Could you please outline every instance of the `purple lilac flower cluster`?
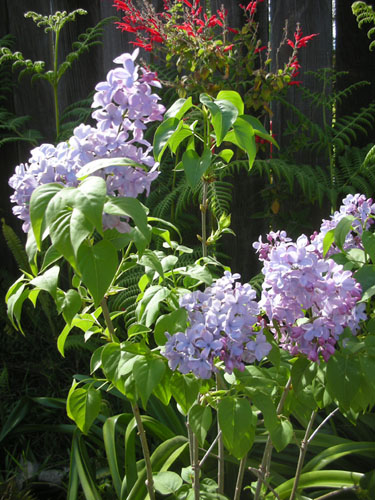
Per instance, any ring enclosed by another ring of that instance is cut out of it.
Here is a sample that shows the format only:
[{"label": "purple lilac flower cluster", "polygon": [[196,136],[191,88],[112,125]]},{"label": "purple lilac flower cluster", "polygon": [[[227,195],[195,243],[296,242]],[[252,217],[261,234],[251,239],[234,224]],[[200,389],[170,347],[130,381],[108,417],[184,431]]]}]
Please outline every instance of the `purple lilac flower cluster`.
[{"label": "purple lilac flower cluster", "polygon": [[[335,351],[335,346],[345,327],[349,327],[354,334],[358,329],[360,320],[366,319],[364,303],[357,304],[361,297],[361,287],[354,279],[351,272],[345,270],[331,259],[323,259],[315,247],[305,235],[300,236],[295,243],[282,232],[269,234],[266,244],[260,240],[254,245],[264,265],[263,269],[264,279],[262,295],[259,305],[271,322],[271,327],[281,347],[288,351],[293,355],[304,354],[312,361],[318,361],[321,355],[326,362]],[[278,328],[273,327],[276,320]]]},{"label": "purple lilac flower cluster", "polygon": [[[361,240],[361,236],[364,229],[369,229],[370,226],[374,224],[375,210],[375,204],[371,198],[366,199],[366,195],[358,194],[353,195],[349,194],[344,198],[339,210],[332,215],[329,220],[323,220],[319,233],[315,232],[311,237],[311,242],[321,257],[323,254],[323,243],[325,235],[331,230],[336,228],[339,222],[345,217],[350,215],[355,218],[352,225],[354,231],[351,231],[347,234],[343,248],[347,251],[353,248],[362,248]],[[337,247],[333,244],[327,254],[329,256],[339,251]]]},{"label": "purple lilac flower cluster", "polygon": [[259,361],[270,352],[271,346],[257,323],[259,308],[256,298],[256,293],[249,284],[243,284],[235,282],[240,278],[239,274],[232,274],[226,270],[223,277],[216,280],[212,286],[207,288],[203,292],[197,291],[184,295],[180,300],[180,306],[185,308],[188,312],[188,319],[189,325],[186,331],[171,335],[167,334],[168,339],[163,350],[163,354],[168,360],[171,370],[177,369],[184,374],[191,372],[200,378],[205,379],[210,378],[215,369],[215,362],[219,359],[223,361],[226,373],[232,373],[234,368],[244,370],[244,363]]},{"label": "purple lilac flower cluster", "polygon": [[[145,169],[123,166],[110,167],[94,173],[106,179],[108,195],[134,197],[145,191],[148,195],[151,183],[158,175],[157,167],[151,154],[152,146],[144,137],[144,131],[150,121],[161,120],[165,110],[164,106],[158,103],[159,97],[152,93],[151,86],[161,87],[154,73],[135,64],[135,60],[138,55],[138,48],[131,54],[124,54],[113,61],[121,66],[109,71],[106,81],[97,84],[93,104],[94,111],[92,117],[97,122],[96,127],[82,124],[75,129],[72,137],[65,143],[60,143],[56,147],[50,144],[44,144],[32,150],[29,162],[16,167],[14,175],[10,178],[9,183],[14,190],[11,201],[17,205],[13,208],[14,214],[24,221],[23,229],[26,233],[30,229],[29,211],[28,207],[32,192],[40,185],[52,182],[58,182],[70,186],[78,185],[77,174],[82,167],[94,159],[125,157],[144,165]],[[103,219],[104,228],[116,228],[122,232],[128,231],[129,225],[118,217],[105,215]]]}]

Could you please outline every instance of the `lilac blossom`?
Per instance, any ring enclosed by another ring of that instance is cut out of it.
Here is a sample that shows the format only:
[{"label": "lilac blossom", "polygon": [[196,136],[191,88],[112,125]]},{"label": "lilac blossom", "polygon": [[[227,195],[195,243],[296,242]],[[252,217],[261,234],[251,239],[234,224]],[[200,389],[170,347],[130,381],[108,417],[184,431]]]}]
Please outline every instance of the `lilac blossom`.
[{"label": "lilac blossom", "polygon": [[[359,328],[359,321],[366,319],[364,303],[359,303],[361,296],[361,287],[353,277],[352,273],[330,259],[323,259],[315,247],[305,235],[300,236],[295,243],[288,238],[285,233],[273,233],[268,239],[267,247],[260,241],[254,244],[264,265],[263,270],[264,280],[261,300],[259,304],[271,323],[271,328],[280,346],[294,355],[303,354],[313,361],[319,361],[321,356],[326,362],[335,351],[335,345],[346,327],[350,328],[354,335]],[[276,329],[275,322],[279,325]]]},{"label": "lilac blossom", "polygon": [[[358,194],[353,195],[349,194],[344,198],[339,210],[332,215],[329,220],[323,220],[319,232],[314,233],[311,238],[311,242],[317,252],[322,256],[323,254],[323,243],[325,235],[331,230],[335,228],[342,219],[347,216],[353,216],[355,219],[352,224],[353,230],[348,233],[344,242],[343,249],[347,251],[353,248],[363,248],[361,242],[361,236],[364,229],[368,229],[374,224],[375,210],[375,204],[371,198],[366,199],[366,195]],[[340,251],[334,243],[326,254],[329,256]]]},{"label": "lilac blossom", "polygon": [[179,332],[173,335],[166,334],[168,339],[163,349],[163,354],[168,360],[170,368],[185,374],[191,372],[201,379],[210,378],[216,370],[216,361],[221,360],[227,373],[232,373],[234,367],[243,371],[245,362],[250,363],[264,358],[269,352],[271,348],[257,322],[259,307],[256,301],[256,294],[250,285],[237,282],[241,275],[226,271],[223,277],[215,281],[212,286],[200,291],[185,294],[180,300],[180,306],[185,308],[188,312],[188,319],[189,325],[186,332]]},{"label": "lilac blossom", "polygon": [[[158,176],[157,164],[152,157],[152,146],[143,136],[149,122],[162,119],[165,107],[157,102],[161,99],[152,92],[151,86],[160,87],[156,74],[135,64],[138,53],[138,48],[131,54],[123,54],[115,59],[115,63],[122,66],[109,71],[105,82],[97,84],[92,106],[96,110],[91,114],[96,123],[95,127],[82,124],[74,129],[72,137],[67,141],[54,146],[50,144],[44,144],[32,150],[28,163],[23,163],[16,167],[14,175],[10,178],[9,183],[14,190],[10,200],[16,205],[13,209],[13,213],[24,221],[23,229],[26,233],[30,228],[29,204],[32,193],[38,186],[55,181],[68,186],[78,186],[77,174],[82,167],[93,160],[108,158],[128,158],[145,166],[143,169],[130,166],[118,166],[105,168],[94,173],[107,181],[107,194],[111,196],[135,197],[142,193],[149,194],[151,184]],[[130,228],[126,219],[103,214],[103,229],[114,228],[121,232],[128,232]]]}]

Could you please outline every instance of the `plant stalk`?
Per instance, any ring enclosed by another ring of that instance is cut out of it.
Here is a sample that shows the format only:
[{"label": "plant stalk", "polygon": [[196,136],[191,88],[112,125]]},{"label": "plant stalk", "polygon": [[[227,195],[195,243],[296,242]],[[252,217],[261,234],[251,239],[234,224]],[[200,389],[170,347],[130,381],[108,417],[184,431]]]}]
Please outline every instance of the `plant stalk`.
[{"label": "plant stalk", "polygon": [[208,191],[208,183],[204,178],[203,181],[202,202],[200,206],[201,214],[202,239],[202,256],[206,258],[208,254],[207,249],[207,213],[208,203],[207,199]]},{"label": "plant stalk", "polygon": [[155,500],[155,496],[154,485],[150,455],[145,432],[140,413],[137,403],[132,403],[132,408],[133,414],[135,418],[141,443],[143,455],[145,460],[147,480],[146,481],[146,485],[150,499],[151,500]]},{"label": "plant stalk", "polygon": [[[218,493],[224,495],[224,466],[225,462],[224,457],[224,446],[222,434],[220,427],[219,420],[217,420],[217,429],[219,438],[218,439]],[[219,377],[216,373],[216,391],[220,390],[221,386]]]},{"label": "plant stalk", "polygon": [[302,471],[303,466],[305,457],[309,443],[309,437],[312,429],[313,423],[317,414],[317,410],[314,410],[311,415],[310,419],[308,423],[304,437],[301,443],[298,462],[292,490],[289,500],[294,500],[295,496],[297,492],[299,482]]},{"label": "plant stalk", "polygon": [[[258,470],[258,478],[256,490],[254,500],[260,500],[260,498],[262,487],[262,483],[267,484],[266,481],[269,474],[270,462],[271,462],[272,452],[273,447],[270,435],[268,435],[267,441],[263,455],[261,464]],[[285,401],[287,395],[289,391],[291,384],[291,377],[289,377],[282,394],[276,411],[277,415],[281,414]]]},{"label": "plant stalk", "polygon": [[107,300],[104,296],[101,302],[101,304],[102,310],[106,325],[107,325],[110,338],[111,342],[113,342],[115,336],[115,332],[114,328],[110,315],[107,303]]},{"label": "plant stalk", "polygon": [[247,458],[247,454],[242,458],[240,462],[237,478],[235,489],[234,497],[233,500],[240,500],[240,498],[242,487],[243,480],[246,464]]}]

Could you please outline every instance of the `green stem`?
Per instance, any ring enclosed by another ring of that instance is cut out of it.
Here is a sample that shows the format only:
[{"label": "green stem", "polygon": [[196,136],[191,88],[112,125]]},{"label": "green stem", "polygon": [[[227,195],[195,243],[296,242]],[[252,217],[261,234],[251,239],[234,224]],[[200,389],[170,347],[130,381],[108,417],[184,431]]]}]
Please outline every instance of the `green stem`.
[{"label": "green stem", "polygon": [[247,458],[247,453],[246,456],[241,459],[238,472],[236,485],[235,488],[234,500],[240,500],[240,498],[244,474]]},{"label": "green stem", "polygon": [[106,325],[107,325],[110,338],[111,342],[113,342],[115,336],[115,332],[114,328],[110,315],[107,303],[107,300],[104,296],[101,302],[101,304],[102,310]]},{"label": "green stem", "polygon": [[207,249],[207,210],[208,204],[207,200],[208,188],[208,184],[207,182],[204,178],[203,181],[202,202],[200,206],[201,214],[202,237],[202,253],[203,257],[207,257],[208,254]]},{"label": "green stem", "polygon": [[[262,487],[262,483],[267,484],[267,480],[269,473],[273,447],[270,435],[268,435],[267,441],[263,455],[261,464],[258,471],[258,478],[256,490],[254,500],[259,500],[260,498]],[[277,415],[281,414],[285,401],[287,395],[289,391],[291,384],[291,377],[289,377],[282,394],[276,411]]]},{"label": "green stem", "polygon": [[54,65],[53,78],[53,84],[52,82],[54,97],[55,120],[56,132],[56,139],[60,136],[60,122],[59,113],[58,90],[58,82],[59,84],[58,75],[58,55],[59,33],[59,29],[55,33],[55,43],[53,46]]},{"label": "green stem", "polygon": [[[219,420],[217,420],[217,429],[219,438],[218,439],[218,493],[224,495],[224,463],[225,465],[224,456],[224,446],[223,439],[220,427]],[[222,386],[219,376],[216,373],[216,391],[221,390]]]},{"label": "green stem", "polygon": [[193,482],[194,496],[194,500],[199,500],[200,496],[200,477],[199,479],[200,471],[199,454],[198,441],[196,437],[191,428],[189,421],[189,416],[187,419],[187,426],[189,442],[189,449],[190,461],[193,472]]},{"label": "green stem", "polygon": [[309,439],[312,428],[317,412],[318,411],[314,410],[311,415],[304,437],[301,443],[298,462],[292,490],[289,500],[294,500],[297,491],[300,478],[308,445],[309,443]]},{"label": "green stem", "polygon": [[146,484],[147,489],[150,500],[155,500],[155,496],[154,485],[150,455],[145,432],[140,413],[137,403],[132,403],[132,408],[133,414],[135,418],[142,447],[143,455],[145,462],[147,479]]}]

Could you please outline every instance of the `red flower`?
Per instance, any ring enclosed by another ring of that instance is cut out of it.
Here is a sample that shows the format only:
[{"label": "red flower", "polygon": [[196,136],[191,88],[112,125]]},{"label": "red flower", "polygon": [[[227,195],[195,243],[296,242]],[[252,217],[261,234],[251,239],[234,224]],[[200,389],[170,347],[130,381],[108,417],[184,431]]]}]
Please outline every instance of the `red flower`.
[{"label": "red flower", "polygon": [[227,46],[223,49],[223,52],[227,52],[231,50],[232,50],[232,49],[234,46],[234,44],[231,44]]},{"label": "red flower", "polygon": [[267,47],[265,44],[264,46],[257,48],[254,50],[254,53],[260,53],[262,51],[267,49]]},{"label": "red flower", "polygon": [[191,3],[187,0],[181,0],[190,8],[192,8],[193,7]]},{"label": "red flower", "polygon": [[293,81],[288,82],[288,85],[296,85],[298,86],[304,82],[295,80]]}]

